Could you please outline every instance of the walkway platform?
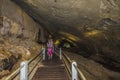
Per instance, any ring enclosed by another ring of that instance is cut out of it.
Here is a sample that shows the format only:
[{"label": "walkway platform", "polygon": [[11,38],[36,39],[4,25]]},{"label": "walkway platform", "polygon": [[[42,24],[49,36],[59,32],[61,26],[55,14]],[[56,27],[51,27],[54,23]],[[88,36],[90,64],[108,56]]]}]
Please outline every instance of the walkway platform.
[{"label": "walkway platform", "polygon": [[60,57],[58,57],[55,55],[54,55],[52,60],[50,60],[46,59],[46,60],[42,62],[40,66],[33,77],[32,80],[70,80],[68,77],[68,76],[63,63],[59,58]]}]

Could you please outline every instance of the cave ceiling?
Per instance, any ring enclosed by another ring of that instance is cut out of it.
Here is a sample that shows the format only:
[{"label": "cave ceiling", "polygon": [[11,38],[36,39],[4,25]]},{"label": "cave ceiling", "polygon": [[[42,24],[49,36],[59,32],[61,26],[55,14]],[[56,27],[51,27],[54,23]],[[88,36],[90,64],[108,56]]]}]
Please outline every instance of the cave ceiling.
[{"label": "cave ceiling", "polygon": [[19,5],[24,10],[37,22],[50,32],[52,34],[56,37],[63,38],[67,38],[73,41],[78,41],[78,42],[89,37],[93,36],[97,34],[99,35],[103,32],[107,30],[109,31],[110,30],[115,27],[115,31],[116,29],[118,33],[119,26],[120,22],[120,0],[11,0],[13,1]]}]

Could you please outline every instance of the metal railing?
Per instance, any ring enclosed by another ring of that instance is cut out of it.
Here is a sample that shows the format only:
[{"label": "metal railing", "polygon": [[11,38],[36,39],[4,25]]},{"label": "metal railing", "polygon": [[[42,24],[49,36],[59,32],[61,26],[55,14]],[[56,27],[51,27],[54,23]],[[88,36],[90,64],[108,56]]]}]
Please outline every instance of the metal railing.
[{"label": "metal railing", "polygon": [[[77,65],[76,61],[72,60],[60,49],[59,53],[58,51],[56,52],[61,54],[58,56],[62,56],[62,59],[65,65],[65,67],[67,71],[68,75],[69,73],[69,78],[72,80],[87,80],[83,73],[82,72],[77,66]],[[58,55],[58,54],[57,53],[57,55]]]},{"label": "metal railing", "polygon": [[[43,50],[38,54],[36,55],[28,61],[24,61],[25,64],[28,64],[28,70],[29,68],[27,75],[27,76],[31,76],[30,75],[33,71],[39,62],[42,61],[42,54]],[[12,74],[5,78],[5,80],[20,80],[20,72],[23,67],[25,67],[25,65],[21,65],[18,69],[13,72]],[[21,62],[21,64],[22,64],[22,63]],[[26,79],[25,78],[25,80],[26,80]],[[29,80],[30,80],[30,79],[29,78]]]}]

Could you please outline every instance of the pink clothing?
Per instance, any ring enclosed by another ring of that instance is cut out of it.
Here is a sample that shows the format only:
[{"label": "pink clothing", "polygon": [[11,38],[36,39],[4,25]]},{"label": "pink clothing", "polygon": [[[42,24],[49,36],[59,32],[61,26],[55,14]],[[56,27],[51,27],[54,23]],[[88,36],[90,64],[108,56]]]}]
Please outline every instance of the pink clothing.
[{"label": "pink clothing", "polygon": [[50,39],[47,44],[47,49],[48,47],[47,51],[48,50],[47,52],[49,56],[53,54],[54,52],[54,48],[52,39]]},{"label": "pink clothing", "polygon": [[48,48],[48,52],[47,52],[49,56],[53,54],[54,53],[53,50],[55,49],[51,48]]}]

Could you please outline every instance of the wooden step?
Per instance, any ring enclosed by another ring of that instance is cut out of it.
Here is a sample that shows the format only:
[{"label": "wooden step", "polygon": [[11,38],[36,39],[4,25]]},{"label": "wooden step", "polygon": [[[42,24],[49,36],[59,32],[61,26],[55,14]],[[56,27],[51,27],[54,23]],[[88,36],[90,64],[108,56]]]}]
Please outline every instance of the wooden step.
[{"label": "wooden step", "polygon": [[62,62],[63,61],[58,60],[60,59],[56,57],[57,58],[52,59],[54,60],[49,60],[43,61],[41,65],[43,65],[39,67],[32,79],[33,80],[70,80],[68,78],[68,74],[67,76],[65,68],[64,66]]},{"label": "wooden step", "polygon": [[64,66],[58,66],[60,67],[56,66],[58,67],[40,67],[35,74],[32,80],[68,80],[67,77],[67,76]]}]

